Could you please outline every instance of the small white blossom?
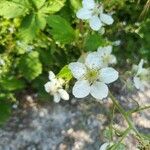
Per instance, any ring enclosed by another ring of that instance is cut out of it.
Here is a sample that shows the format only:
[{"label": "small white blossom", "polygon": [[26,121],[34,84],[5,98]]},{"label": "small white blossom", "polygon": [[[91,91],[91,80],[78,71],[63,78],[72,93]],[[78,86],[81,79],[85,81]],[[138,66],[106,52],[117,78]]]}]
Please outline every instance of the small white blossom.
[{"label": "small white blossom", "polygon": [[123,25],[127,25],[127,22],[125,21],[122,22]]},{"label": "small white blossom", "polygon": [[147,86],[149,81],[149,77],[150,73],[149,68],[145,69],[144,67],[143,69],[144,60],[142,59],[139,64],[140,65],[135,65],[133,66],[133,70],[137,72],[136,73],[133,79],[134,85],[136,88],[142,91],[144,91],[145,86]]},{"label": "small white blossom", "polygon": [[27,52],[31,52],[34,48],[34,46],[33,45],[29,45],[24,42],[20,41],[16,41],[16,43],[19,47],[23,49]]},{"label": "small white blossom", "polygon": [[15,31],[15,30],[14,26],[9,27],[8,29],[10,33],[14,33]]},{"label": "small white blossom", "polygon": [[102,99],[107,97],[108,95],[108,88],[107,84],[111,83],[118,79],[118,72],[114,69],[110,67],[102,68],[101,70],[102,63],[99,58],[99,55],[98,57],[97,52],[93,52],[93,53],[88,54],[86,59],[85,62],[86,63],[74,62],[69,64],[69,67],[73,75],[77,80],[77,81],[73,87],[73,95],[77,98],[83,98],[89,95],[90,93],[94,98],[98,99]]},{"label": "small white blossom", "polygon": [[69,95],[63,88],[64,80],[59,78],[58,80],[55,75],[51,70],[49,73],[49,80],[51,80],[44,85],[44,86],[47,93],[49,93],[54,96],[54,102],[58,103],[62,97],[63,100],[69,100]]},{"label": "small white blossom", "polygon": [[18,105],[17,104],[13,104],[12,107],[13,109],[17,109],[18,107]]},{"label": "small white blossom", "polygon": [[112,52],[112,46],[108,46],[104,47],[99,47],[97,51],[99,56],[103,63],[103,66],[106,67],[110,64],[116,64],[117,61],[115,56],[111,54]]},{"label": "small white blossom", "polygon": [[76,14],[78,18],[84,20],[88,20],[91,28],[96,31],[100,30],[101,27],[105,25],[103,24],[111,25],[114,21],[111,15],[107,14],[103,12],[103,8],[102,4],[99,4],[97,3],[93,0],[83,0],[82,3],[83,7],[79,10],[78,10],[77,14]]},{"label": "small white blossom", "polygon": [[99,150],[106,150],[112,146],[113,145],[112,141],[111,143],[107,142],[103,144],[102,144]]},{"label": "small white blossom", "polygon": [[5,65],[5,61],[4,60],[0,58],[0,66],[4,66]]},{"label": "small white blossom", "polygon": [[27,52],[31,52],[34,48],[34,46],[30,45],[29,44],[26,48],[26,49]]},{"label": "small white blossom", "polygon": [[112,45],[117,46],[121,45],[121,40],[117,40],[112,43],[114,44]]}]

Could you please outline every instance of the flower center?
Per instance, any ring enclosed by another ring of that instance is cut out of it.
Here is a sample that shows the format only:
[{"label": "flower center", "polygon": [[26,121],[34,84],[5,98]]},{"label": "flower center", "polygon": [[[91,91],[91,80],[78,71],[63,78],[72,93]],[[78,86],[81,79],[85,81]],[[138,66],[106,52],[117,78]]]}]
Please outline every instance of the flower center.
[{"label": "flower center", "polygon": [[52,95],[56,93],[58,90],[59,89],[62,87],[59,81],[60,80],[54,80],[56,81],[52,81],[52,84],[50,92]]},{"label": "flower center", "polygon": [[99,75],[98,71],[93,69],[94,70],[88,70],[85,76],[85,77],[90,83],[90,84],[94,82],[98,79],[98,73]]}]

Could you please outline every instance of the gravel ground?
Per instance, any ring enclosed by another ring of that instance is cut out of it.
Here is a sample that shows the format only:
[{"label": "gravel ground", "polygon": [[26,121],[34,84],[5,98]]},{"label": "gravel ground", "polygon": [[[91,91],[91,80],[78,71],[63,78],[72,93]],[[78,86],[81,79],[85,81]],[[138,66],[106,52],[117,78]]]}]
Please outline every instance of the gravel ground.
[{"label": "gravel ground", "polygon": [[[91,97],[81,100],[77,100],[73,98],[68,102],[64,101],[58,104],[50,102],[41,103],[31,95],[25,95],[18,108],[14,110],[12,116],[3,128],[0,129],[0,150],[98,150],[101,144],[107,141],[103,134],[103,132],[107,125],[110,119],[108,114],[110,109],[109,109],[112,105],[111,100],[109,99],[100,102],[94,101]],[[132,99],[135,99],[139,102],[140,106],[150,105],[150,90],[146,90],[144,93],[138,92],[129,96],[121,96],[117,95],[119,100],[125,109],[130,109],[137,106]],[[134,113],[132,116],[135,124],[138,130],[146,134],[150,134],[150,110],[146,110],[139,113]],[[131,134],[125,139],[126,149],[129,150],[137,150],[137,141]],[[114,119],[114,125],[116,128],[123,129],[126,127],[126,124],[122,117],[117,113]]]}]

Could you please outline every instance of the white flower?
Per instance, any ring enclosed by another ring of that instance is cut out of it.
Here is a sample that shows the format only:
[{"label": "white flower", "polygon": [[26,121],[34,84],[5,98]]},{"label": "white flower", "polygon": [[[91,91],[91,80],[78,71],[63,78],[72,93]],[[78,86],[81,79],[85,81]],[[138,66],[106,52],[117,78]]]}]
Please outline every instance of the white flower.
[{"label": "white flower", "polygon": [[77,81],[73,87],[73,95],[77,98],[83,98],[89,95],[90,93],[94,98],[98,99],[102,99],[107,97],[108,95],[108,88],[107,84],[111,83],[118,79],[118,72],[112,68],[110,67],[108,67],[100,69],[102,64],[96,52],[94,52],[89,54],[88,54],[86,59],[85,62],[86,63],[74,62],[69,64],[69,67],[73,75],[77,80]]},{"label": "white flower", "polygon": [[78,18],[84,20],[88,20],[91,28],[96,31],[97,31],[105,24],[110,25],[112,24],[114,20],[113,20],[112,16],[105,13],[103,13],[103,6],[100,4],[94,2],[96,1],[92,0],[83,0],[82,3],[83,7],[79,10],[78,10],[77,14],[76,14]]},{"label": "white flower", "polygon": [[145,86],[147,86],[148,85],[150,72],[148,68],[147,69],[143,68],[144,60],[142,59],[139,64],[140,65],[135,65],[133,66],[133,70],[137,72],[136,73],[133,79],[134,85],[136,88],[142,91],[144,91]]},{"label": "white flower", "polygon": [[112,141],[111,143],[107,142],[103,144],[102,144],[99,150],[106,150],[112,146],[113,145]]},{"label": "white flower", "polygon": [[49,73],[49,80],[51,80],[44,85],[44,86],[47,93],[49,93],[54,96],[54,100],[57,104],[59,102],[61,98],[64,100],[69,100],[69,94],[64,90],[62,86],[63,86],[64,82],[65,81],[59,78],[58,80],[55,75],[51,70]]},{"label": "white flower", "polygon": [[108,46],[104,47],[99,47],[97,51],[99,56],[103,63],[103,66],[106,67],[110,64],[116,64],[117,61],[115,56],[111,54],[112,52],[112,46]]}]

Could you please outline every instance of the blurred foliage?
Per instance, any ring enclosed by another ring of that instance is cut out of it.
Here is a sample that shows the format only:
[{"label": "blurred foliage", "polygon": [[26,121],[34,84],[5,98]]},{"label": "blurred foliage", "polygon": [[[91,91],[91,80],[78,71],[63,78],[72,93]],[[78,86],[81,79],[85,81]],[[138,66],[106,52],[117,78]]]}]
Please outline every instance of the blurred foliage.
[{"label": "blurred foliage", "polygon": [[[113,17],[115,21],[112,26],[106,26],[104,34],[94,32],[89,28],[88,24],[82,22],[76,18],[76,12],[81,6],[81,0],[21,0],[1,0],[0,3],[0,102],[0,115],[5,114],[0,120],[5,120],[7,117],[10,111],[4,108],[10,108],[2,100],[13,102],[18,99],[14,96],[24,89],[31,89],[38,93],[38,96],[42,99],[46,99],[47,95],[42,85],[47,82],[47,72],[51,70],[63,77],[67,68],[68,67],[62,68],[70,62],[78,59],[83,52],[96,50],[98,46],[103,46],[118,40],[122,41],[120,45],[114,47],[114,53],[116,54],[118,61],[118,67],[129,66],[133,63],[137,63],[142,57],[150,63],[150,27],[150,12],[142,13],[148,0],[97,0],[103,2],[106,12],[113,13]],[[69,73],[67,78],[70,78]],[[60,72],[58,71],[63,68]]]}]

